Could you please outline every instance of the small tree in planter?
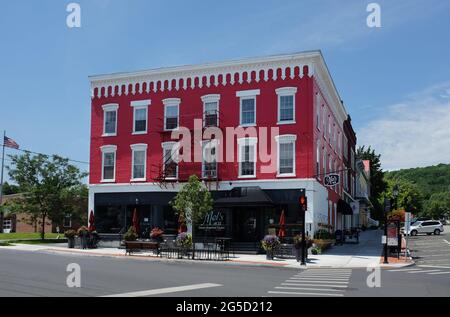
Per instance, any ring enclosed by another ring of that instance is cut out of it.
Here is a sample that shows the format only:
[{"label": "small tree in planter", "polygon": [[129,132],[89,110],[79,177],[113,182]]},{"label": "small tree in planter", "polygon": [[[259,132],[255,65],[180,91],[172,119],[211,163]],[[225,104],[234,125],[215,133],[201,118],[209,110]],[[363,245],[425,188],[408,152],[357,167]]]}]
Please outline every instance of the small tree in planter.
[{"label": "small tree in planter", "polygon": [[279,238],[275,235],[268,235],[264,237],[264,238],[261,242],[261,244],[263,248],[266,252],[266,256],[268,260],[273,260],[274,256],[274,252],[276,248],[280,245],[280,241]]},{"label": "small tree in planter", "polygon": [[129,241],[127,242],[136,241],[138,237],[138,236],[134,228],[132,227],[130,227],[126,233],[125,233],[123,237],[124,241]]},{"label": "small tree in planter", "polygon": [[77,234],[75,230],[66,230],[64,234],[65,236],[68,240],[68,248],[72,249],[73,248],[75,247],[75,238],[76,234]]},{"label": "small tree in planter", "polygon": [[78,232],[79,239],[80,237],[81,247],[83,249],[87,249],[89,235],[89,231],[87,227],[83,226],[79,228],[77,234]]},{"label": "small tree in planter", "polygon": [[[170,203],[173,208],[181,214],[186,221],[192,225],[192,241],[195,237],[195,226],[198,221],[203,219],[205,215],[213,209],[213,200],[210,193],[207,189],[200,181],[196,175],[191,175],[187,184],[185,184]],[[195,243],[193,243],[192,258],[195,259]]]}]

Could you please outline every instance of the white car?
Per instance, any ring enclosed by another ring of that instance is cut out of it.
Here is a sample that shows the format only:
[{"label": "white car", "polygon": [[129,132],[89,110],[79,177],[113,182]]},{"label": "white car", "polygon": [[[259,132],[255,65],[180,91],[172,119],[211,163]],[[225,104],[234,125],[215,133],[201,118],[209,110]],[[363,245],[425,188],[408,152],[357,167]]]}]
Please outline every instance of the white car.
[{"label": "white car", "polygon": [[[419,234],[423,234],[432,235],[432,234],[439,235],[443,232],[444,232],[444,228],[441,222],[432,220],[429,220],[425,221],[417,221],[410,226],[410,228],[409,232],[407,232],[408,235],[415,236]],[[402,228],[402,232],[406,231],[404,230],[406,229]]]}]

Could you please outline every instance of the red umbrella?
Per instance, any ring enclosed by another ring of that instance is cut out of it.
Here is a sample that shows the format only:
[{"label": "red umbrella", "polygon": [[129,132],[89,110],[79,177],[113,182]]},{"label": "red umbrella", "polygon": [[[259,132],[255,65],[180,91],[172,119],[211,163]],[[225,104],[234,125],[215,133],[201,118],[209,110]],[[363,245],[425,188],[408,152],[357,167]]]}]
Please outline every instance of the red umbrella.
[{"label": "red umbrella", "polygon": [[89,226],[88,230],[91,232],[96,231],[95,224],[95,219],[94,212],[91,210],[89,218]]},{"label": "red umbrella", "polygon": [[139,234],[140,230],[139,218],[138,213],[136,208],[135,207],[133,214],[132,222],[132,226],[137,234]]},{"label": "red umbrella", "polygon": [[286,236],[285,225],[285,214],[284,209],[281,214],[280,219],[279,226],[280,224],[280,229],[278,234],[279,238],[284,238]]},{"label": "red umbrella", "polygon": [[187,228],[183,215],[180,213],[178,221],[179,225],[178,233],[180,234],[181,233],[187,232]]}]

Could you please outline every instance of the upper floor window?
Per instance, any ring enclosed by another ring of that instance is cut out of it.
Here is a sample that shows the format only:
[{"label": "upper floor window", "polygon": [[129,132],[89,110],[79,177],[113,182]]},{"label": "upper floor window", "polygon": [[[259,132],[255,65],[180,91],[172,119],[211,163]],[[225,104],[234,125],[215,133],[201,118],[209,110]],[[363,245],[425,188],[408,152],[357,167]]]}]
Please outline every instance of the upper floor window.
[{"label": "upper floor window", "polygon": [[328,115],[328,136],[329,142],[331,145],[332,141],[332,119],[331,115]]},{"label": "upper floor window", "polygon": [[166,179],[178,179],[178,169],[179,147],[179,142],[166,142],[162,144],[163,152],[163,167],[164,175]]},{"label": "upper floor window", "polygon": [[280,88],[276,90],[278,97],[278,124],[282,124],[295,123],[295,96],[297,92],[297,88],[293,87],[287,87],[285,88]]},{"label": "upper floor window", "polygon": [[246,91],[240,91],[236,93],[236,96],[240,98],[240,126],[256,126],[256,97],[260,94],[260,90],[248,90]]},{"label": "upper floor window", "polygon": [[101,147],[102,155],[102,182],[114,182],[115,180],[116,160],[116,156],[117,146],[113,145],[107,145]]},{"label": "upper floor window", "polygon": [[217,144],[218,140],[207,140],[202,142],[203,157],[202,155],[203,160],[202,165],[202,177],[206,179],[211,179],[217,178]]},{"label": "upper floor window", "polygon": [[103,132],[103,136],[116,136],[117,134],[117,116],[119,105],[117,104],[108,104],[103,106],[104,118]]},{"label": "upper floor window", "polygon": [[147,133],[148,123],[148,108],[151,104],[151,100],[145,100],[141,101],[135,101],[131,102],[131,107],[133,107],[133,134],[143,134]]},{"label": "upper floor window", "polygon": [[315,107],[316,111],[316,127],[319,131],[321,128],[320,129],[321,124],[321,119],[320,117],[321,113],[320,97],[319,93],[316,93]]},{"label": "upper floor window", "polygon": [[146,168],[147,148],[147,144],[134,144],[136,145],[131,145],[132,155],[132,181],[145,181],[146,179]]},{"label": "upper floor window", "polygon": [[341,157],[341,146],[342,138],[341,133],[342,132],[338,131],[337,142],[337,151],[339,156]]},{"label": "upper floor window", "polygon": [[323,148],[323,166],[322,164],[323,172],[324,177],[327,173],[327,155],[326,150],[327,149]]},{"label": "upper floor window", "polygon": [[204,127],[218,127],[219,123],[219,107],[220,95],[207,95],[202,97],[202,99],[204,106],[204,115],[203,117]]},{"label": "upper floor window", "polygon": [[343,154],[344,158],[348,159],[348,142],[347,138],[344,133],[343,138]]},{"label": "upper floor window", "polygon": [[324,105],[321,106],[322,110],[322,115],[323,123],[322,121],[323,127],[323,132],[325,138],[326,132],[326,120],[328,116],[327,117],[326,109]]},{"label": "upper floor window", "polygon": [[295,144],[297,139],[297,135],[283,135],[275,138],[278,144],[278,176],[281,177],[286,176],[284,177],[296,176],[295,169]]},{"label": "upper floor window", "polygon": [[164,106],[164,130],[169,131],[178,129],[179,125],[179,106],[181,102],[181,100],[177,98],[170,98],[172,99],[167,99],[163,100]]},{"label": "upper floor window", "polygon": [[320,170],[320,142],[318,139],[316,146],[316,171],[317,177],[318,179],[322,178],[320,176],[321,171]]},{"label": "upper floor window", "polygon": [[239,178],[251,178],[256,177],[256,152],[257,138],[244,138],[238,139],[239,157]]}]

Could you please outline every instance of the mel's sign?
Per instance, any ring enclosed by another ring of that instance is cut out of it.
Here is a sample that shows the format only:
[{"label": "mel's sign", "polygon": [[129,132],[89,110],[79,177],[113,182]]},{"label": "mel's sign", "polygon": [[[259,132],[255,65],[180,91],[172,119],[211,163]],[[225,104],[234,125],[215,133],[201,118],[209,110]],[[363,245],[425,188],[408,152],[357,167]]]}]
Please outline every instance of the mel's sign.
[{"label": "mel's sign", "polygon": [[329,174],[324,177],[324,185],[328,187],[332,187],[338,185],[340,182],[340,176],[337,174]]}]

